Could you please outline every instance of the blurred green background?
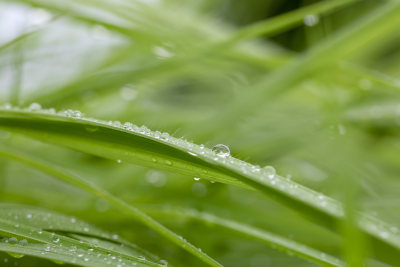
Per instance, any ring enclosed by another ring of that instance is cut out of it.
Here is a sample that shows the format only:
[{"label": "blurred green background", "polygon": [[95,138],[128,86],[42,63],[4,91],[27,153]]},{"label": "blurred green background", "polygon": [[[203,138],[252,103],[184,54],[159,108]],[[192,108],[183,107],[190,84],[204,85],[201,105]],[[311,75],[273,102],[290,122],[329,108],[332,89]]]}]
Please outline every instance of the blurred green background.
[{"label": "blurred green background", "polygon": [[[400,223],[399,209],[400,171],[400,42],[398,2],[381,0],[347,1],[335,8],[328,8],[322,13],[298,13],[303,9],[333,1],[183,0],[114,1],[98,0],[83,1],[20,0],[16,1],[0,1],[0,102],[25,107],[36,101],[46,108],[81,110],[89,117],[111,120],[127,121],[165,132],[211,148],[219,143],[229,146],[233,156],[260,166],[273,165],[280,175],[340,200],[350,209],[362,210],[391,224],[395,234]],[[262,228],[346,259],[357,249],[365,253],[367,266],[386,266],[367,259],[372,252],[367,242],[336,235],[310,222],[295,210],[282,206],[262,195],[239,188],[138,166],[111,161],[0,131],[1,142],[15,145],[58,164],[99,185],[125,200],[138,206],[201,248],[225,266],[316,266],[311,263],[273,249],[261,242],[219,227],[201,223],[196,220],[161,214],[160,207],[179,207],[205,211]],[[14,162],[0,159],[0,201],[29,204],[75,216],[114,232],[165,259],[173,266],[202,266],[201,262],[135,221],[128,219],[108,204],[38,172]],[[52,266],[56,263],[29,257],[15,259],[1,252],[0,266]],[[263,23],[262,31],[249,37],[237,38],[257,23]]]}]

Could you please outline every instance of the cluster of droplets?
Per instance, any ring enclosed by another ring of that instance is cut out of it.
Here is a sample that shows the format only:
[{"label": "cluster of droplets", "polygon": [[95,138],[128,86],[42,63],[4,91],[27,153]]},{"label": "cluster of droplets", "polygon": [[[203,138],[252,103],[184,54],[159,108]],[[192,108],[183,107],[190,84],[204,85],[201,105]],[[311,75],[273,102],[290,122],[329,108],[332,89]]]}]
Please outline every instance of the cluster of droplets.
[{"label": "cluster of droplets", "polygon": [[[41,253],[44,256],[51,252],[59,254],[66,254],[70,255],[69,262],[74,264],[78,264],[81,262],[93,262],[93,264],[103,264],[120,267],[127,266],[135,266],[138,262],[127,259],[115,254],[107,253],[106,251],[97,248],[97,245],[93,244],[86,243],[83,241],[79,241],[79,248],[77,243],[70,244],[69,242],[63,244],[61,238],[53,233],[51,233],[51,243],[45,244]],[[38,232],[38,234],[44,234],[44,232],[40,231],[41,233]],[[144,258],[140,258],[139,261],[145,260]]]},{"label": "cluster of droplets", "polygon": [[25,239],[18,239],[15,237],[4,237],[3,239],[2,237],[2,242],[12,245],[20,245],[24,246],[28,245],[28,241]]},{"label": "cluster of droplets", "polygon": [[[91,123],[100,124],[104,124],[117,129],[131,132],[136,134],[141,135],[161,141],[185,151],[192,156],[197,157],[201,157],[206,161],[230,166],[244,175],[249,175],[254,174],[256,181],[264,183],[268,181],[272,184],[276,183],[275,179],[275,170],[272,166],[268,166],[261,168],[231,157],[229,147],[222,144],[216,144],[211,150],[202,145],[196,145],[182,138],[176,138],[165,132],[153,131],[145,126],[140,126],[133,124],[130,122],[121,123],[120,121],[105,121],[84,117],[80,111],[72,110],[65,110],[57,112],[53,109],[43,109],[39,103],[32,103],[26,110],[33,112],[56,115],[71,118],[77,118]],[[168,166],[173,166],[173,161],[166,159],[160,160],[155,157],[151,160],[155,163],[163,163]],[[99,126],[93,125],[85,126],[86,131],[93,132],[98,130]],[[203,173],[199,173],[199,176],[207,174],[207,170],[204,170]],[[7,105],[5,109],[17,109]]]},{"label": "cluster of droplets", "polygon": [[[35,210],[34,214],[24,209],[15,209],[12,205],[9,207],[3,207],[3,210],[0,210],[0,215],[7,216],[11,219],[16,222],[15,227],[18,228],[20,223],[24,223],[27,219],[31,225],[39,225],[47,229],[51,229],[58,230],[58,225],[67,225],[76,232],[85,234],[90,233],[101,237],[107,239],[114,239],[115,235],[113,235],[102,230],[100,230],[85,222],[77,219],[74,217],[67,216],[60,214],[54,215],[54,214],[39,210]],[[44,232],[40,230],[36,233],[40,235]]]},{"label": "cluster of droplets", "polygon": [[[308,192],[310,194],[299,194],[298,192],[305,189],[294,183],[286,179],[278,177],[275,170],[272,166],[268,166],[262,167],[250,164],[235,158],[230,155],[230,150],[228,146],[221,144],[217,144],[211,149],[206,148],[203,144],[199,145],[194,144],[182,138],[176,138],[165,132],[153,131],[145,126],[139,126],[128,122],[122,123],[119,121],[105,121],[84,117],[81,112],[72,110],[66,110],[57,112],[53,109],[43,109],[38,103],[32,103],[27,109],[32,112],[61,116],[70,118],[72,117],[91,123],[84,128],[89,132],[94,132],[100,129],[101,124],[110,127],[130,132],[139,135],[146,136],[147,138],[154,139],[187,152],[190,156],[199,157],[208,162],[218,165],[227,166],[234,170],[238,173],[256,182],[264,184],[293,195],[297,195],[301,199],[321,206],[325,208],[332,208],[335,214],[342,212],[340,207],[336,205],[328,198],[321,200],[318,195]],[[150,160],[155,164],[164,164],[172,167],[174,163],[172,160],[154,157]],[[198,181],[200,177],[207,177],[209,171],[204,169],[193,178]],[[18,111],[20,109],[14,108],[9,104],[2,107],[5,109]],[[151,184],[156,180],[152,177],[148,180]]]},{"label": "cluster of droplets", "polygon": [[[231,157],[229,147],[222,144],[216,144],[211,150],[202,145],[196,145],[184,139],[174,137],[165,132],[153,131],[145,126],[140,126],[133,124],[130,122],[121,123],[120,121],[105,121],[84,117],[80,111],[72,110],[65,110],[57,112],[53,109],[44,109],[37,103],[33,103],[26,109],[32,112],[36,112],[40,113],[49,114],[72,118],[77,118],[91,123],[100,124],[104,124],[114,128],[131,132],[161,141],[185,151],[192,156],[197,157],[201,157],[206,161],[230,166],[243,175],[253,177],[256,181],[273,185],[277,183],[276,174],[275,169],[271,166],[266,166],[263,168],[244,162],[235,158]],[[98,130],[100,125],[89,125],[84,128],[90,132],[94,132]],[[165,165],[172,166],[173,162],[170,160],[163,160]],[[163,163],[157,157],[152,158],[153,163]],[[9,105],[5,105],[4,109],[16,109]],[[199,176],[207,174],[206,169]]]}]

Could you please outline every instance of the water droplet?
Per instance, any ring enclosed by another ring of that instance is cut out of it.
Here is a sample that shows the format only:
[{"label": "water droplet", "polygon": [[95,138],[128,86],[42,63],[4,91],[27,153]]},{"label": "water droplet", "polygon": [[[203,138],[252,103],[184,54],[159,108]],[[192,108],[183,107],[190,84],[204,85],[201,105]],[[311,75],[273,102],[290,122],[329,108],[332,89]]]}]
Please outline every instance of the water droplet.
[{"label": "water droplet", "polygon": [[198,177],[194,177],[195,182],[196,181],[199,181],[201,179]]},{"label": "water droplet", "polygon": [[24,246],[27,245],[28,245],[28,241],[26,239],[22,239],[20,242],[20,244]]},{"label": "water droplet", "polygon": [[304,21],[303,19],[305,25],[311,27],[315,26],[319,21],[319,17],[318,16],[313,14],[309,14],[304,17]]},{"label": "water droplet", "polygon": [[55,237],[53,240],[54,243],[58,243],[60,240],[60,238],[59,237]]},{"label": "water droplet", "polygon": [[153,186],[157,187],[161,187],[165,185],[166,183],[166,178],[164,174],[164,173],[158,171],[154,171],[152,170],[146,173],[146,181],[153,185]]},{"label": "water droplet", "polygon": [[120,238],[119,237],[117,234],[113,234],[112,237],[112,239],[116,240]]},{"label": "water droplet", "polygon": [[29,214],[29,212],[26,216],[27,219],[31,219],[32,218],[32,214]]},{"label": "water droplet", "polygon": [[166,160],[165,163],[170,166],[172,166],[172,162],[170,160]]},{"label": "water droplet", "polygon": [[15,258],[20,258],[24,257],[24,254],[16,253],[12,252],[8,252],[6,253]]},{"label": "water droplet", "polygon": [[133,125],[133,124],[129,122],[125,122],[123,126],[124,129],[128,130],[132,130],[133,128],[132,129]]},{"label": "water droplet", "polygon": [[90,132],[94,132],[98,130],[98,127],[94,126],[87,126],[85,127],[86,131]]},{"label": "water droplet", "polygon": [[76,219],[75,218],[71,218],[70,221],[72,223],[76,223]]},{"label": "water droplet", "polygon": [[169,134],[165,132],[161,134],[161,138],[165,140],[168,140],[170,136],[169,135]]},{"label": "water droplet", "polygon": [[225,146],[227,145],[220,144],[215,145],[212,149],[212,151],[218,155],[220,157],[225,158],[229,156],[230,156],[230,151],[229,147]]},{"label": "water droplet", "polygon": [[115,127],[120,127],[118,128],[122,127],[122,123],[119,121],[114,121],[110,124]]},{"label": "water droplet", "polygon": [[268,165],[268,166],[263,167],[261,171],[262,171],[262,174],[267,176],[269,179],[273,179],[275,177],[276,173],[276,171],[274,167]]},{"label": "water droplet", "polygon": [[121,163],[122,162],[119,158],[117,161],[117,163]]},{"label": "water droplet", "polygon": [[89,232],[89,228],[87,227],[85,227],[83,228],[84,232]]},{"label": "water droplet", "polygon": [[52,246],[46,245],[44,250],[47,252],[51,251],[51,247]]},{"label": "water droplet", "polygon": [[14,237],[12,237],[8,239],[8,243],[12,245],[14,245],[18,243],[18,239]]},{"label": "water droplet", "polygon": [[32,103],[28,108],[29,111],[40,111],[42,108],[40,104],[38,103]]},{"label": "water droplet", "polygon": [[382,232],[380,233],[380,237],[381,237],[385,239],[387,239],[389,237],[389,233],[387,232]]}]

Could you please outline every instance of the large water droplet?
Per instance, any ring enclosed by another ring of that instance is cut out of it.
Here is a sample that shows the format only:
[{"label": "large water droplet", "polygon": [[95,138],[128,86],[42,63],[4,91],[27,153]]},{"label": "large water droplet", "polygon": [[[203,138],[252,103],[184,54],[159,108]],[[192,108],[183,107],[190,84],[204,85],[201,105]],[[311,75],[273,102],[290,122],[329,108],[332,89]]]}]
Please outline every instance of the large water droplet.
[{"label": "large water droplet", "polygon": [[229,156],[230,156],[230,151],[229,147],[225,146],[227,145],[220,144],[215,145],[212,149],[212,151],[218,155],[220,157],[225,158]]},{"label": "large water droplet", "polygon": [[18,239],[14,237],[12,237],[8,239],[8,243],[12,245],[14,245],[18,243]]},{"label": "large water droplet", "polygon": [[12,252],[8,252],[6,253],[15,258],[20,258],[24,257],[24,254],[16,253]]},{"label": "large water droplet", "polygon": [[28,110],[33,111],[40,111],[42,108],[40,104],[38,103],[32,103],[28,108]]},{"label": "large water droplet", "polygon": [[319,18],[318,16],[313,14],[309,14],[304,17],[304,23],[305,25],[310,27],[314,26],[319,22]]},{"label": "large water droplet", "polygon": [[273,179],[276,174],[276,171],[274,167],[270,166],[266,166],[262,168],[262,172],[264,176],[265,174],[269,179]]}]

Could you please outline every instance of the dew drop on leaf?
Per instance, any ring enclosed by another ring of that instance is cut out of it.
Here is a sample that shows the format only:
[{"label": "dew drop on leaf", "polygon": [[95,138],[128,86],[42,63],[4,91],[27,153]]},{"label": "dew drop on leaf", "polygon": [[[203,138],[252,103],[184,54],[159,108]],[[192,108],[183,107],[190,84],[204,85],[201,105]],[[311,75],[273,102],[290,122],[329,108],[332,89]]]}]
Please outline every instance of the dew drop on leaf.
[{"label": "dew drop on leaf", "polygon": [[24,254],[16,253],[12,252],[8,252],[6,253],[15,258],[20,258],[24,257]]},{"label": "dew drop on leaf", "polygon": [[316,25],[319,21],[319,17],[317,15],[311,14],[309,14],[304,17],[304,24],[307,26],[311,27]]},{"label": "dew drop on leaf", "polygon": [[86,131],[90,132],[94,132],[98,130],[98,127],[94,126],[87,126],[85,127]]},{"label": "dew drop on leaf", "polygon": [[29,111],[40,111],[42,108],[40,104],[38,103],[32,103],[28,108]]},{"label": "dew drop on leaf", "polygon": [[228,146],[221,144],[216,144],[212,149],[212,151],[218,155],[220,157],[225,158],[229,156],[230,156],[230,150]]},{"label": "dew drop on leaf", "polygon": [[274,167],[270,166],[266,166],[262,168],[262,172],[264,176],[265,174],[269,179],[273,179],[275,177],[276,173],[276,171]]},{"label": "dew drop on leaf", "polygon": [[18,243],[18,239],[14,237],[12,237],[8,239],[8,243],[12,245],[14,245]]}]

